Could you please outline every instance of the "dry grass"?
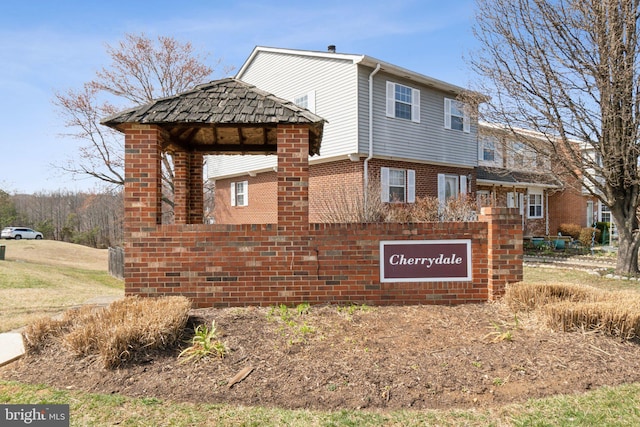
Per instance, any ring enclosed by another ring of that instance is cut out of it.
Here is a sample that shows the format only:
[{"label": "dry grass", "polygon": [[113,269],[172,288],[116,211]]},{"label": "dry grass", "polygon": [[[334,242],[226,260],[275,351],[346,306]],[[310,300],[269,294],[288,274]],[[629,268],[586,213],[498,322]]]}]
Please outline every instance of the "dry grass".
[{"label": "dry grass", "polygon": [[633,291],[606,291],[592,287],[569,284],[520,284],[509,286],[505,295],[505,302],[515,311],[523,311],[536,310],[545,315],[547,322],[552,328],[564,331],[597,331],[626,340],[634,339],[640,337],[640,293]]},{"label": "dry grass", "polygon": [[36,352],[48,345],[60,342],[77,356],[97,355],[106,368],[114,368],[132,359],[145,350],[165,349],[178,344],[187,321],[191,303],[186,297],[174,297],[148,298],[129,297],[113,303],[106,308],[87,306],[77,309],[67,311],[60,320],[50,319],[41,319],[30,324],[26,327],[24,334],[27,351]]},{"label": "dry grass", "polygon": [[11,261],[23,261],[32,263],[70,267],[78,269],[105,271],[108,269],[108,250],[92,248],[76,244],[51,240],[1,240],[0,245],[6,246],[6,260]]}]

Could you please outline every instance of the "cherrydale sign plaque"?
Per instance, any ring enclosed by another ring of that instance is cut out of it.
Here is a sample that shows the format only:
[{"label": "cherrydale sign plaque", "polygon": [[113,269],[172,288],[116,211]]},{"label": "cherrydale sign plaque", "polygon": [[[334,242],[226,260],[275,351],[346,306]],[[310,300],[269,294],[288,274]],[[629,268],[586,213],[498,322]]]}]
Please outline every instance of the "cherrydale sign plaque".
[{"label": "cherrydale sign plaque", "polygon": [[414,282],[437,281],[472,281],[471,241],[466,239],[458,240],[422,240],[400,241],[380,241],[380,282]]}]

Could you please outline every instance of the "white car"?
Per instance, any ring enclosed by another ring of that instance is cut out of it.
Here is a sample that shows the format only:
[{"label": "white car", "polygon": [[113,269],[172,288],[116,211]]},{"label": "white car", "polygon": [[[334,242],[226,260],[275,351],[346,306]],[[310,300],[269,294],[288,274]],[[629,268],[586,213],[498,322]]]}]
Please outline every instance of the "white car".
[{"label": "white car", "polygon": [[38,240],[43,239],[43,234],[32,229],[23,227],[5,227],[0,234],[0,238],[5,239],[14,239],[18,240],[23,239],[34,239]]}]

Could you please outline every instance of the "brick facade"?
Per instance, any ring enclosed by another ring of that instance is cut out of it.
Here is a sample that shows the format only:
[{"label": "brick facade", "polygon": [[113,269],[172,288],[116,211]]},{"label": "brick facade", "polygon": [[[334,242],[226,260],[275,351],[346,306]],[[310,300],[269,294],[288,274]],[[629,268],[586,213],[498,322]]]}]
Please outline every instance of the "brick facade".
[{"label": "brick facade", "polygon": [[[503,296],[505,284],[522,281],[522,232],[517,211],[504,208],[484,208],[478,222],[398,224],[394,223],[351,224],[309,224],[309,180],[312,175],[308,165],[308,128],[304,125],[278,125],[277,224],[204,224],[189,212],[202,213],[202,193],[195,189],[198,157],[183,153],[177,153],[176,189],[186,193],[176,196],[176,224],[160,224],[160,153],[164,136],[157,126],[133,124],[126,127],[125,149],[126,163],[125,206],[125,294],[130,295],[153,296],[181,294],[191,298],[197,307],[312,303],[423,304],[453,304],[488,301]],[[471,240],[472,281],[386,283],[380,281],[379,241],[384,240],[424,240],[450,238]],[[189,169],[196,177],[184,175]]]},{"label": "brick facade", "polygon": [[[246,175],[238,177],[216,180],[214,217],[217,224],[246,224],[250,223],[265,224],[277,222],[276,172],[265,172],[252,176]],[[309,195],[310,205],[309,218],[310,222],[326,222],[326,212],[336,208],[336,205],[351,203],[354,198],[362,195],[364,186],[363,178],[364,164],[363,158],[356,162],[346,159],[345,160],[309,165]],[[475,191],[474,171],[470,169],[399,161],[373,159],[369,162],[370,180],[370,188],[379,192],[380,168],[385,167],[404,169],[412,169],[416,171],[416,197],[437,197],[437,175],[440,173],[470,176],[472,185],[471,192]],[[230,206],[230,183],[247,180],[249,188],[249,206]]]}]

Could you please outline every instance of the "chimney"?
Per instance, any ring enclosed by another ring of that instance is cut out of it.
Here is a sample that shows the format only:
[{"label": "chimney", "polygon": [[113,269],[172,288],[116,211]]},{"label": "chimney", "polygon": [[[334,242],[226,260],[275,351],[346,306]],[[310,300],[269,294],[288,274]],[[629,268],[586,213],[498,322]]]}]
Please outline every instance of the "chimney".
[{"label": "chimney", "polygon": [[327,49],[329,53],[335,53],[336,51],[336,46],[334,45],[329,45]]}]

